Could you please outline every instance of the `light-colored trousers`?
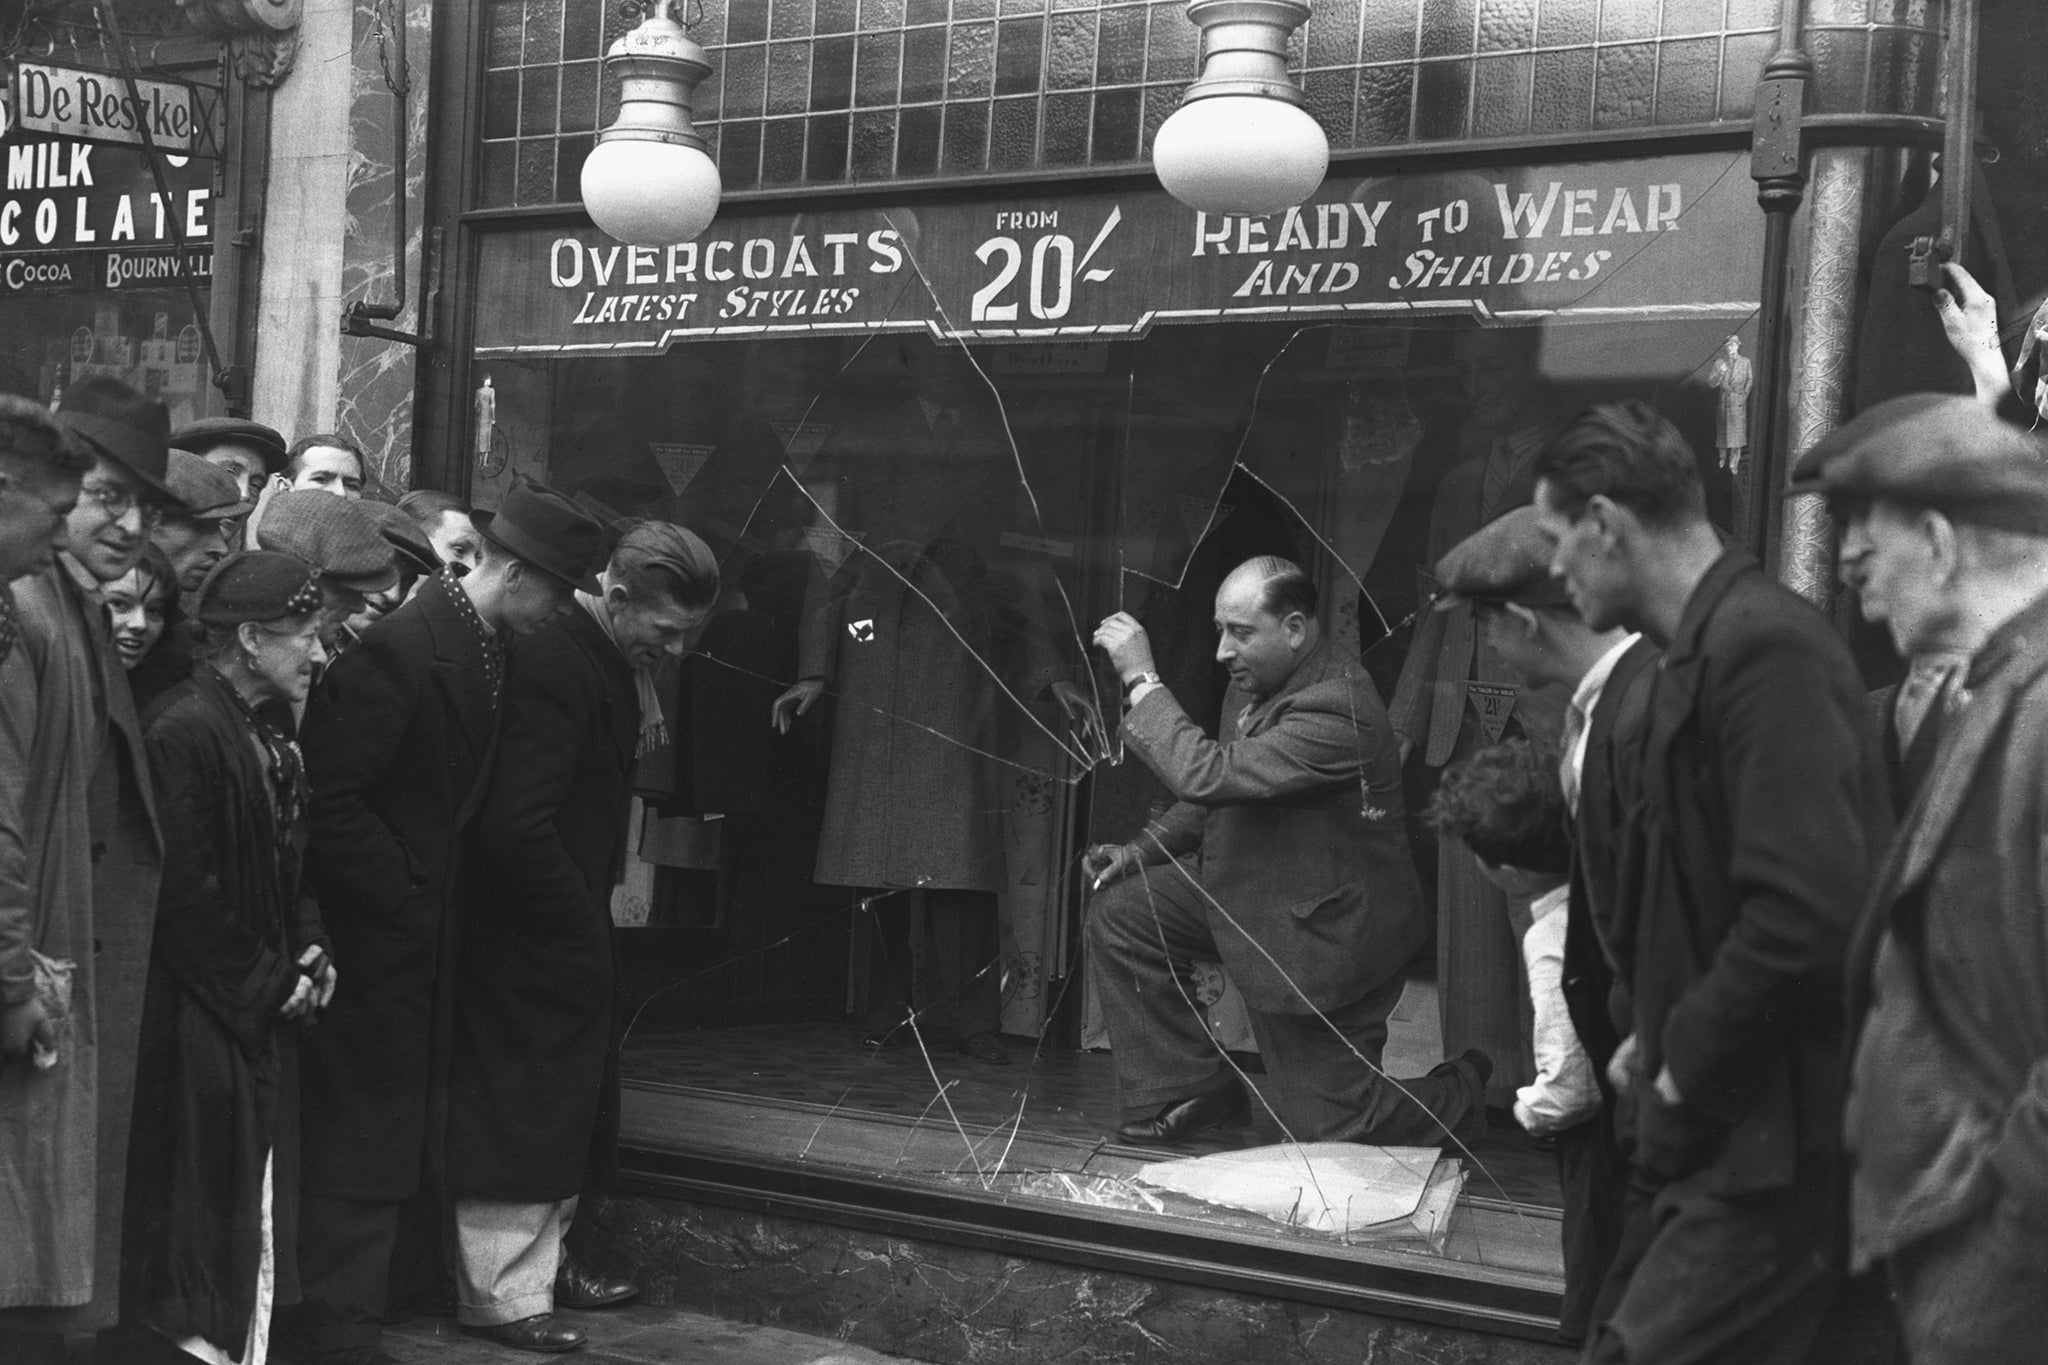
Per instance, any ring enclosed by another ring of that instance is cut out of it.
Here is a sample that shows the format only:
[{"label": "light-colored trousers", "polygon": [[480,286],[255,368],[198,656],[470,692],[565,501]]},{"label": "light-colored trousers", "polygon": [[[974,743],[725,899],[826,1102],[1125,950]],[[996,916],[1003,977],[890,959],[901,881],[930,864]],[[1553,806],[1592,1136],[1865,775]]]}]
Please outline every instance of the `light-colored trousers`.
[{"label": "light-colored trousers", "polygon": [[467,1326],[496,1326],[553,1311],[553,1286],[562,1257],[563,1239],[575,1215],[579,1200],[572,1197],[561,1201],[534,1203],[458,1198],[455,1208],[458,1321]]}]

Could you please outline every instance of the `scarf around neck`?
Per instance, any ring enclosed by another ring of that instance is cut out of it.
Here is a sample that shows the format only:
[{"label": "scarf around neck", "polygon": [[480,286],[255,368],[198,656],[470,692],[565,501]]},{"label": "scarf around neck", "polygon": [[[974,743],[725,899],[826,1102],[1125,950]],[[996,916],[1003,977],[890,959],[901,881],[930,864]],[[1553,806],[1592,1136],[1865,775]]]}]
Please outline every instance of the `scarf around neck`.
[{"label": "scarf around neck", "polygon": [[[634,668],[633,673],[640,712],[636,757],[642,757],[669,744],[670,740],[651,669]],[[575,594],[577,602],[599,626],[609,641],[624,654],[617,638],[609,612],[602,598],[578,590]]]}]

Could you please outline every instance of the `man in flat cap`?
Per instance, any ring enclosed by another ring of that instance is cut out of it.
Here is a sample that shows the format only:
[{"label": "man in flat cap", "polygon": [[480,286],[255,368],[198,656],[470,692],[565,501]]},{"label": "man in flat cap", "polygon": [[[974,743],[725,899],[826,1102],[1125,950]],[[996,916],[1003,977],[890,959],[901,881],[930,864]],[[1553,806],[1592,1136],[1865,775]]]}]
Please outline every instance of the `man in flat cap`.
[{"label": "man in flat cap", "polygon": [[2048,1105],[2048,813],[2041,782],[2048,765],[2048,447],[1970,399],[1916,395],[1881,403],[1834,434],[1817,462],[1819,486],[1843,531],[1842,573],[1903,654],[1952,653],[1966,658],[1923,786],[1882,867],[1850,952],[1848,974],[1853,1059],[1845,1123],[1850,1152],[1851,1263],[1885,1273],[1914,1365],[2038,1360],[2048,1335]]},{"label": "man in flat cap", "polygon": [[238,548],[243,519],[251,509],[236,478],[225,469],[193,453],[173,447],[168,453],[167,484],[184,506],[163,513],[150,536],[171,562],[181,592],[192,601],[210,571],[232,548]]},{"label": "man in flat cap", "polygon": [[261,548],[294,554],[319,568],[326,602],[322,610],[321,636],[331,662],[354,640],[347,621],[363,610],[367,595],[395,588],[399,577],[395,551],[370,514],[363,511],[357,500],[340,498],[319,490],[288,490],[271,495],[254,532]]},{"label": "man in flat cap", "polygon": [[74,384],[56,421],[92,460],[65,526],[66,547],[49,566],[16,582],[19,640],[0,668],[0,772],[24,821],[25,847],[0,860],[0,921],[21,906],[39,927],[37,948],[51,964],[69,964],[71,1028],[58,1041],[56,1065],[43,1072],[13,1060],[0,1069],[0,1207],[28,1211],[26,1229],[12,1224],[0,1238],[0,1337],[23,1332],[83,1332],[112,1326],[119,1299],[119,1242],[136,1053],[160,873],[161,847],[141,729],[98,595],[101,586],[128,573],[144,553],[150,527],[176,500],[166,482],[168,415],[164,405],[108,378],[91,377]]},{"label": "man in flat cap", "polygon": [[1318,627],[1316,585],[1293,561],[1267,556],[1245,561],[1227,575],[1216,596],[1217,658],[1231,673],[1219,736],[1210,740],[1158,678],[1145,628],[1125,612],[1106,617],[1093,635],[1126,684],[1125,740],[1178,801],[1130,843],[1090,847],[1083,868],[1095,887],[1085,929],[1090,968],[1111,1040],[1126,1121],[1116,1135],[1128,1143],[1169,1146],[1246,1116],[1247,1095],[1184,981],[1185,963],[1220,960],[1243,995],[1265,1068],[1258,1091],[1290,1139],[1435,1146],[1483,1132],[1488,1057],[1475,1051],[1395,1085],[1380,1068],[1389,1015],[1403,991],[1403,970],[1426,938],[1422,898],[1403,829],[1399,758],[1382,704],[1362,666],[1334,651]]},{"label": "man in flat cap", "polygon": [[1555,686],[1571,690],[1562,734],[1555,737],[1561,755],[1559,781],[1573,819],[1574,856],[1565,913],[1562,986],[1573,1032],[1592,1063],[1599,1086],[1599,1104],[1561,1121],[1553,1131],[1564,1197],[1565,1296],[1559,1331],[1568,1342],[1583,1340],[1618,1241],[1627,1168],[1614,1126],[1614,1094],[1604,1075],[1627,1017],[1613,1010],[1614,976],[1599,925],[1614,918],[1615,842],[1636,779],[1633,762],[1615,763],[1615,753],[1640,739],[1656,650],[1641,634],[1616,625],[1599,630],[1580,617],[1563,585],[1550,571],[1551,547],[1532,506],[1508,512],[1456,545],[1435,567],[1443,592],[1438,608],[1468,602],[1493,653],[1515,685],[1532,690]]},{"label": "man in flat cap", "polygon": [[1631,1189],[1622,1240],[1587,1351],[1591,1362],[1790,1362],[1804,1358],[1834,1294],[1839,1222],[1842,967],[1846,945],[1890,820],[1882,769],[1859,675],[1829,621],[1737,549],[1727,549],[1707,517],[1696,456],[1673,426],[1648,405],[1631,401],[1584,411],[1538,456],[1536,506],[1553,565],[1589,627],[1639,629],[1665,652],[1652,680],[1640,762],[1641,791],[1622,830],[1610,948],[1631,1004],[1629,1029],[1608,1070],[1634,1109]]},{"label": "man in flat cap", "polygon": [[285,471],[288,444],[276,429],[249,420],[224,417],[198,420],[171,433],[171,445],[198,455],[232,475],[240,487],[241,500],[254,507],[264,495],[274,476]]},{"label": "man in flat cap", "polygon": [[308,1305],[294,1324],[304,1359],[362,1364],[378,1359],[386,1289],[405,1203],[446,1188],[442,1149],[453,992],[459,846],[478,808],[496,738],[507,641],[531,634],[559,616],[599,555],[603,528],[580,508],[538,484],[519,484],[489,523],[482,563],[460,579],[446,570],[426,579],[412,600],[368,627],[359,642],[321,678],[301,737],[313,796],[306,876],[352,984],[304,1044],[301,1268]]}]

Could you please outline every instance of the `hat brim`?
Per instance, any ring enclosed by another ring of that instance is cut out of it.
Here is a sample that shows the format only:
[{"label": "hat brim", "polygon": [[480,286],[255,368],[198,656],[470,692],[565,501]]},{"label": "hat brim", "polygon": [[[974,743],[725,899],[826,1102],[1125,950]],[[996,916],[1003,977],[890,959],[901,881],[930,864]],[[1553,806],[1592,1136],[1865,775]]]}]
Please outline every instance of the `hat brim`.
[{"label": "hat brim", "polygon": [[99,417],[95,414],[60,410],[58,415],[63,425],[87,444],[96,455],[102,456],[119,466],[125,474],[153,492],[167,509],[183,514],[189,512],[189,505],[173,491],[161,476],[153,476],[137,464],[147,452],[131,427]]},{"label": "hat brim", "polygon": [[499,548],[572,588],[594,596],[601,595],[602,589],[595,575],[586,567],[579,576],[574,576],[547,562],[551,557],[545,547],[527,537],[518,526],[512,524],[498,525],[496,514],[489,511],[472,511],[470,517],[480,536]]},{"label": "hat brim", "polygon": [[[203,447],[192,452],[202,456],[221,445],[233,443],[253,449],[262,457],[268,473],[283,473],[288,463],[288,448],[269,431],[254,423],[244,424],[235,423],[230,419],[205,419],[200,422],[172,432],[172,444],[180,448]],[[208,421],[223,421],[221,426],[214,428],[208,426]]]}]

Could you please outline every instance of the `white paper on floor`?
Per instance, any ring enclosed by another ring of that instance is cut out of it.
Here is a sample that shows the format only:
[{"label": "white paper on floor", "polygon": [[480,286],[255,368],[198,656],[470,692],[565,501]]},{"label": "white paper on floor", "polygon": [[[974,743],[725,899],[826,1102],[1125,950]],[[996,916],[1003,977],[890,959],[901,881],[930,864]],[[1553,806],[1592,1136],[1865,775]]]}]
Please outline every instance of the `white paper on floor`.
[{"label": "white paper on floor", "polygon": [[1306,1144],[1286,1143],[1148,1164],[1134,1173],[1136,1181],[1216,1205],[1251,1212],[1292,1227],[1350,1238],[1388,1226],[1415,1227],[1420,1212],[1441,1157],[1437,1148],[1387,1147],[1337,1142]]}]

